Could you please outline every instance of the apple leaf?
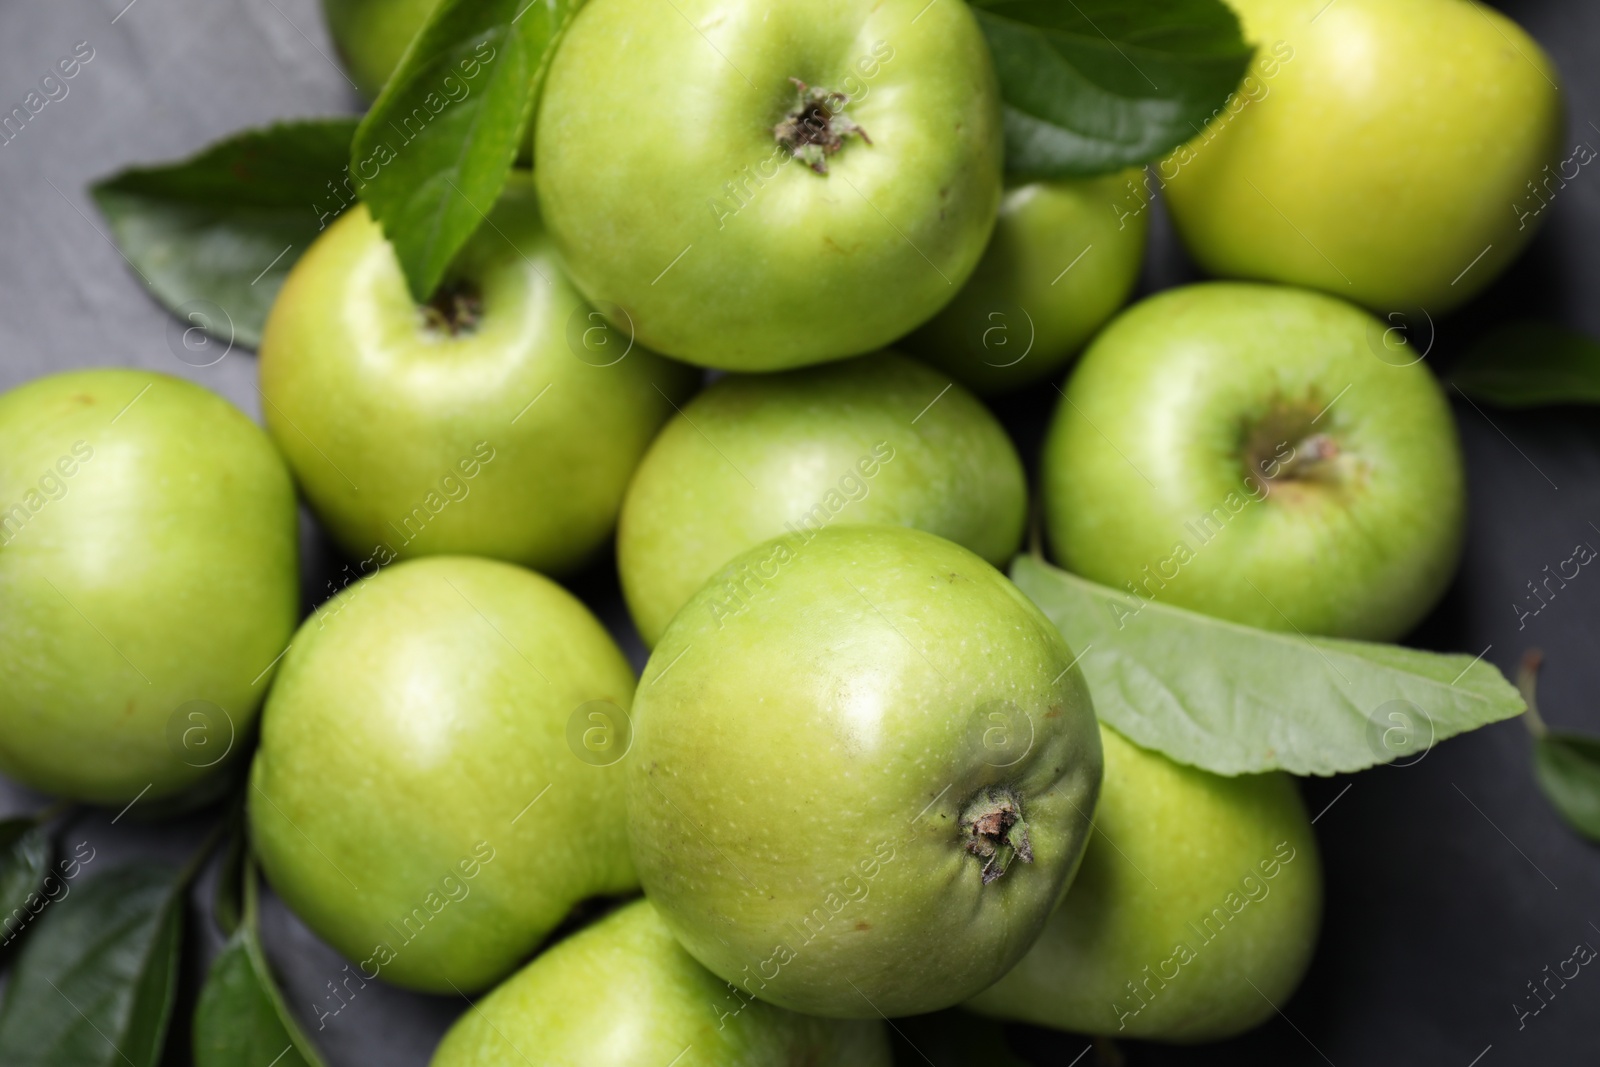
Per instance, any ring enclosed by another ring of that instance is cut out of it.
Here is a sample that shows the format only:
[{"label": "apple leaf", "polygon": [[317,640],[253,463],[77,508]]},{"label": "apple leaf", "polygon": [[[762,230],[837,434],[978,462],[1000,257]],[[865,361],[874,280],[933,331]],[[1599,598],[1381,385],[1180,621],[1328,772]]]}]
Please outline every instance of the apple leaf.
[{"label": "apple leaf", "polygon": [[235,1067],[240,1064],[270,1061],[275,1067],[323,1067],[323,1059],[292,1017],[275,982],[260,943],[257,916],[255,874],[252,864],[230,857],[224,860],[224,873],[230,866],[241,874],[244,897],[244,910],[241,922],[213,964],[199,998],[194,1018],[193,1051],[195,1067]]},{"label": "apple leaf", "polygon": [[1220,0],[1078,0],[1065,4],[1049,0],[974,0],[974,10],[988,40],[1000,82],[1005,127],[1007,171],[1025,178],[1056,178],[1102,174],[1158,158],[1197,135],[1241,82],[1253,53],[1233,12]]},{"label": "apple leaf", "polygon": [[1298,775],[1348,773],[1404,757],[1413,762],[1435,742],[1521,713],[1527,705],[1494,665],[1466,655],[1432,653],[1390,645],[1261,630],[1117,592],[1025,556],[1013,562],[1012,578],[1055,624],[1078,656],[1099,716],[1130,739],[1180,762],[1228,776],[1282,769]]},{"label": "apple leaf", "polygon": [[503,189],[518,152],[542,75],[561,33],[581,5],[581,0],[444,0],[435,9],[357,131],[351,150],[351,171],[361,195],[393,245],[412,294],[419,303],[431,296],[457,252],[482,222]]},{"label": "apple leaf", "polygon": [[26,924],[30,911],[28,902],[41,888],[51,860],[52,848],[48,831],[33,819],[14,819],[0,822],[0,949],[10,944]]},{"label": "apple leaf", "polygon": [[33,1067],[154,1067],[158,1065],[175,995],[183,911],[185,875],[155,864],[135,864],[106,873],[49,905],[19,953],[0,1013],[0,1064]]},{"label": "apple leaf", "polygon": [[1600,404],[1600,342],[1552,323],[1536,321],[1514,322],[1491,331],[1462,358],[1449,378],[1467,396],[1501,407],[1520,408],[1562,404]]},{"label": "apple leaf", "polygon": [[[91,192],[122,254],[163,304],[184,322],[180,359],[200,365],[219,360],[228,347],[208,349],[200,330],[227,345],[256,348],[267,313],[291,266],[352,195],[343,184],[356,118],[330,118],[287,123],[238,133],[185,160],[158,166],[128,169],[92,185]],[[345,200],[334,193],[343,187]]]},{"label": "apple leaf", "polygon": [[1548,733],[1536,737],[1533,751],[1535,776],[1543,792],[1562,817],[1575,829],[1589,839],[1600,842],[1600,739],[1573,734]]}]

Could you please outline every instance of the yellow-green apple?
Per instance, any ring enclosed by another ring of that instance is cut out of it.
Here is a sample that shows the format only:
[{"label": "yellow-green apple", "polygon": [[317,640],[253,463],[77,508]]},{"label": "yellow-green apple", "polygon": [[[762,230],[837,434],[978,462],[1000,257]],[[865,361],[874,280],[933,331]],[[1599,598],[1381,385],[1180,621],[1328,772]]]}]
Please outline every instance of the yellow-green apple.
[{"label": "yellow-green apple", "polygon": [[1114,588],[1258,627],[1373,640],[1398,638],[1424,616],[1444,591],[1460,558],[1465,512],[1463,466],[1452,414],[1437,381],[1409,346],[1394,343],[1383,323],[1352,305],[1314,292],[1246,283],[1207,283],[1167,291],[1129,308],[1098,336],[1070,376],[1045,444],[1042,477],[1044,519],[1057,558],[1070,570]]},{"label": "yellow-green apple", "polygon": [[0,770],[32,788],[72,798],[116,805],[183,792],[240,751],[269,685],[271,669],[290,639],[299,611],[296,502],[288,470],[265,433],[229,402],[194,384],[148,371],[100,368],[38,379],[0,396]]},{"label": "yellow-green apple", "polygon": [[1316,840],[1293,779],[1280,772],[1229,778],[1210,774],[1133,745],[1109,728],[1101,727],[1106,776],[1095,818],[1095,829],[1077,878],[1033,948],[1011,972],[967,1004],[981,1013],[1080,1033],[1187,1043],[1232,1037],[1261,1023],[1291,996],[1309,964],[1317,938],[1322,902],[1321,868]]},{"label": "yellow-green apple", "polygon": [[539,107],[534,149],[541,206],[578,289],[652,348],[698,364],[732,370],[778,370],[874,351],[913,329],[951,299],[976,265],[990,236],[1001,194],[1002,133],[998,89],[987,45],[968,6],[896,0],[592,0],[577,14],[552,62]]},{"label": "yellow-green apple", "polygon": [[323,0],[324,13],[332,36],[346,69],[362,94],[370,100],[376,97],[390,77],[412,40],[440,0]]},{"label": "yellow-green apple", "polygon": [[626,892],[637,885],[628,857],[619,771],[569,745],[570,725],[600,708],[618,726],[632,698],[634,674],[608,634],[582,604],[549,579],[510,564],[473,558],[435,557],[396,565],[347,588],[307,620],[293,641],[267,706],[250,782],[249,818],[253,847],[272,886],[307,925],[371,977],[434,993],[485,989],[511,972],[578,903],[592,896]]},{"label": "yellow-green apple", "polygon": [[722,378],[684,407],[652,444],[629,487],[619,523],[617,547],[622,586],[645,643],[654,645],[676,612],[729,558],[788,530],[813,530],[837,523],[901,524],[927,530],[963,545],[999,567],[1020,543],[1026,511],[1026,486],[1021,463],[1006,433],[984,406],[948,377],[895,353],[884,353],[817,368],[767,375],[733,375]]},{"label": "yellow-green apple", "polygon": [[634,710],[634,749],[626,762],[629,845],[646,892],[689,954],[745,995],[813,1015],[866,1018],[930,1012],[971,997],[1005,973],[1025,953],[1060,899],[1081,857],[1101,773],[1100,743],[1087,689],[1062,636],[1017,588],[976,554],[931,534],[905,527],[851,525],[785,535],[735,558],[677,614],[648,663]]},{"label": "yellow-green apple", "polygon": [[531,1062],[554,1067],[730,1067],[791,1067],[814,1064],[832,1067],[890,1067],[892,1058],[883,1022],[828,1020],[793,1013],[751,998],[704,969],[677,943],[649,901],[640,899],[547,951],[460,1017],[436,1051],[430,1067],[523,1067]]},{"label": "yellow-green apple", "polygon": [[1235,106],[1222,110],[1201,134],[1156,167],[1177,228],[1193,257],[1212,274],[1297,284],[1321,289],[1388,315],[1422,311],[1434,316],[1467,301],[1513,260],[1535,231],[1544,207],[1594,154],[1580,145],[1581,157],[1560,151],[1564,109],[1557,71],[1541,47],[1504,13],[1472,0],[1229,0],[1261,55]]},{"label": "yellow-green apple", "polygon": [[997,393],[1034,382],[1057,372],[1129,297],[1142,265],[1149,212],[1129,209],[1127,189],[1139,172],[1131,171],[1089,179],[1031,182],[1007,189],[993,234],[979,265],[957,297],[930,321],[899,343],[907,351],[941,367],[980,394]]},{"label": "yellow-green apple", "polygon": [[605,325],[567,282],[544,233],[527,176],[514,176],[499,206],[462,252],[433,304],[419,309],[412,300],[391,247],[364,207],[352,208],[319,237],[291,272],[268,317],[259,354],[265,419],[314,509],[343,549],[373,570],[397,558],[453,553],[483,555],[558,573],[582,562],[610,535],[631,472],[693,372],[647,352]]}]

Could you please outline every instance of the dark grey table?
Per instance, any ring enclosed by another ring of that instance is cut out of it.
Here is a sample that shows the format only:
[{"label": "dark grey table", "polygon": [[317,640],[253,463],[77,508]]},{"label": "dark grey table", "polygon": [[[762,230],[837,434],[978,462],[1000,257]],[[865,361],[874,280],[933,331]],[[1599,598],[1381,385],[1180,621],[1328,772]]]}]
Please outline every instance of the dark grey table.
[{"label": "dark grey table", "polygon": [[[1600,944],[1600,853],[1560,825],[1530,779],[1528,735],[1511,721],[1446,743],[1413,766],[1303,783],[1327,868],[1328,909],[1318,956],[1303,987],[1277,1018],[1239,1041],[1193,1049],[1121,1044],[1126,1064],[1560,1065],[1600,1063],[1600,978],[1584,972],[1521,1029],[1513,1005],[1545,966],[1566,958],[1579,940]],[[0,110],[9,111],[77,42],[88,41],[95,55],[76,80],[0,150],[0,390],[63,368],[99,365],[141,366],[193,378],[258,415],[254,360],[242,350],[203,370],[180,362],[170,320],[125,267],[83,190],[89,181],[123,166],[183,156],[238,128],[279,119],[359,110],[356,94],[336,65],[315,0],[5,0],[0,5]],[[1544,565],[1566,558],[1576,540],[1600,540],[1600,421],[1592,411],[1482,412],[1457,401],[1473,493],[1465,565],[1445,602],[1411,639],[1424,647],[1481,653],[1509,673],[1527,646],[1547,652],[1540,702],[1552,726],[1600,732],[1600,579],[1578,580],[1521,630],[1513,606]],[[269,952],[289,995],[333,1067],[421,1067],[463,1003],[370,985],[318,1033],[312,1007],[344,962],[271,901],[264,917]],[[1514,270],[1471,308],[1439,323],[1431,361],[1442,368],[1487,326],[1516,315],[1547,316],[1600,335],[1600,180],[1587,170],[1554,201],[1546,229]],[[1581,0],[1529,0],[1502,3],[1556,58],[1569,89],[1570,142],[1600,143],[1600,8]],[[80,816],[73,833],[96,844],[105,867],[140,853],[180,860],[199,842],[205,818],[146,824],[107,812]],[[1055,393],[1046,385],[998,405],[1030,461]],[[643,664],[608,567],[572,582]],[[1084,1038],[1015,1027],[1012,1043],[1034,1062],[1065,1067],[1086,1049]],[[1188,280],[1193,273],[1158,214],[1144,285],[1149,290]],[[305,589],[309,607],[338,563],[309,518],[305,524]],[[196,911],[183,983],[191,994],[218,939]],[[0,815],[37,809],[43,801],[0,781]]]}]

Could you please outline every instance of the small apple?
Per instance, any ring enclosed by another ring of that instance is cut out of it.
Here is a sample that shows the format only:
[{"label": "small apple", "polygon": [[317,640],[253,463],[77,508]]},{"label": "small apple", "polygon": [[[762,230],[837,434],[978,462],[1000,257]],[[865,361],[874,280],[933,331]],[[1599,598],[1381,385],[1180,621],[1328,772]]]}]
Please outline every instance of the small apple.
[{"label": "small apple", "polygon": [[584,561],[610,535],[628,479],[651,439],[695,374],[639,348],[604,324],[566,281],[543,232],[528,177],[518,174],[485,227],[471,239],[431,307],[419,308],[412,302],[391,247],[364,207],[354,207],[320,236],[289,275],[266,324],[260,351],[260,381],[266,421],[311,504],[340,545],[370,571],[397,558],[456,553],[494,557],[557,573]]},{"label": "small apple", "polygon": [[1244,1032],[1265,1020],[1292,995],[1311,960],[1321,915],[1322,883],[1317,843],[1293,779],[1281,773],[1226,778],[1176,763],[1157,753],[1139,748],[1102,725],[1106,775],[1091,840],[1074,884],[1033,948],[1011,972],[966,1005],[983,1014],[1087,1034],[1187,1043],[1216,1040]]},{"label": "small apple", "polygon": [[362,95],[371,101],[380,93],[412,40],[441,0],[322,0],[329,30],[346,68]]},{"label": "small apple", "polygon": [[627,850],[619,772],[569,741],[575,728],[624,730],[635,677],[601,624],[568,592],[534,572],[490,560],[444,557],[402,563],[349,587],[315,613],[296,635],[267,704],[248,797],[253,848],[275,890],[306,924],[371,977],[431,992],[484,989],[509,973],[581,900],[625,892],[637,887]]},{"label": "small apple", "polygon": [[889,1067],[893,1063],[885,1027],[878,1021],[827,1020],[799,1015],[749,997],[705,970],[678,944],[648,900],[636,901],[550,949],[460,1017],[434,1054],[430,1067],[524,1067],[528,1064],[579,1067],[787,1067],[812,1064],[833,1067]]},{"label": "small apple", "polygon": [[1064,892],[1081,856],[1100,779],[1100,745],[1087,689],[1059,632],[1005,577],[970,551],[925,532],[897,526],[841,526],[789,534],[736,557],[677,614],[649,662],[639,688],[627,777],[628,834],[640,880],[669,927],[692,956],[745,995],[813,1015],[865,1018],[922,1013],[963,1001],[995,981],[1025,953]]},{"label": "small apple", "polygon": [[1127,208],[1127,188],[1138,176],[1137,170],[1090,179],[1027,183],[1008,190],[1002,201],[995,230],[981,262],[957,297],[925,325],[899,343],[902,348],[941,367],[980,394],[999,393],[1054,375],[1127,299],[1138,277],[1143,260],[1149,213]]},{"label": "small apple", "polygon": [[1001,193],[1002,129],[997,85],[987,45],[968,6],[912,0],[679,0],[592,0],[579,11],[551,63],[535,127],[536,180],[544,214],[579,290],[657,351],[706,366],[745,371],[779,370],[874,351],[910,331],[951,300],[977,263],[990,236]]},{"label": "small apple", "polygon": [[1006,433],[984,406],[947,377],[893,352],[778,375],[724,376],[689,403],[655,440],[630,485],[618,527],[617,551],[622,586],[644,642],[654,645],[677,610],[731,557],[790,529],[816,529],[835,523],[899,524],[923,529],[964,545],[994,565],[1003,565],[1020,542],[1026,515],[1026,486],[1022,465]]},{"label": "small apple", "polygon": [[272,666],[289,642],[299,611],[296,502],[288,470],[265,434],[230,403],[195,384],[142,370],[100,369],[42,377],[0,397],[0,771],[25,785],[64,797],[116,805],[177,794],[215,771],[250,728],[267,689]]},{"label": "small apple", "polygon": [[1261,628],[1375,640],[1397,639],[1423,617],[1445,590],[1459,558],[1464,530],[1464,471],[1452,414],[1437,381],[1407,346],[1392,344],[1381,322],[1347,303],[1308,291],[1241,283],[1210,283],[1169,290],[1129,308],[1097,337],[1072,374],[1044,446],[1042,482],[1044,519],[1056,556],[1067,568],[1106,586]]},{"label": "small apple", "polygon": [[1571,155],[1559,149],[1565,119],[1557,72],[1543,50],[1514,21],[1484,3],[1445,0],[1229,0],[1261,53],[1230,107],[1220,112],[1200,135],[1155,168],[1177,229],[1198,264],[1213,274],[1290,283],[1321,289],[1384,313],[1443,312],[1462,303],[1493,280],[1532,237],[1545,207],[1595,154],[1581,144]]}]

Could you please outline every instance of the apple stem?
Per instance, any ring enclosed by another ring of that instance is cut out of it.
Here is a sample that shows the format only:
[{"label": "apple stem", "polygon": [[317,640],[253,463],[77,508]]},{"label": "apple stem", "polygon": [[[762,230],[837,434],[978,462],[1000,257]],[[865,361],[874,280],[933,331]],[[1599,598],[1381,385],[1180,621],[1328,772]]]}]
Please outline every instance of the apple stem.
[{"label": "apple stem", "polygon": [[1280,465],[1279,469],[1269,478],[1267,482],[1303,477],[1314,472],[1321,464],[1337,458],[1342,452],[1336,440],[1326,433],[1317,433],[1304,438],[1296,447],[1291,457]]},{"label": "apple stem", "polygon": [[845,136],[859,136],[868,146],[873,143],[865,131],[843,112],[850,99],[846,94],[809,85],[800,79],[791,77],[790,81],[797,88],[798,104],[773,129],[774,139],[818,174],[827,175],[827,158],[841,150]]},{"label": "apple stem", "polygon": [[1028,864],[1033,862],[1031,841],[1023,815],[1020,796],[1009,787],[1001,786],[982,789],[969,801],[960,818],[960,827],[965,837],[964,846],[968,852],[982,861],[982,879],[984,886],[992,883],[1005,873],[1013,856]]},{"label": "apple stem", "polygon": [[481,296],[475,287],[463,282],[450,282],[442,285],[421,309],[425,324],[429,329],[455,336],[474,332],[483,314],[483,305]]}]

